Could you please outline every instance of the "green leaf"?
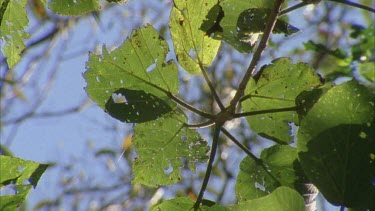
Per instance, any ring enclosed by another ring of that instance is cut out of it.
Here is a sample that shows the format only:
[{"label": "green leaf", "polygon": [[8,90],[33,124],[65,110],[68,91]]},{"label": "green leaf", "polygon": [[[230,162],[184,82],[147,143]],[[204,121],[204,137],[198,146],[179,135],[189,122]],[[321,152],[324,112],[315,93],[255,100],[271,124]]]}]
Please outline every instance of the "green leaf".
[{"label": "green leaf", "polygon": [[368,81],[374,83],[375,81],[375,64],[371,62],[367,62],[365,63],[360,63],[358,69],[360,74]]},{"label": "green leaf", "polygon": [[147,93],[141,90],[131,90],[122,88],[117,91],[115,91],[107,102],[105,106],[106,110],[111,116],[124,122],[128,122],[139,123],[155,120],[163,114],[170,112],[172,109],[169,105],[159,98],[153,95],[154,94]]},{"label": "green leaf", "polygon": [[[155,211],[180,211],[193,210],[193,207],[195,203],[191,198],[187,197],[180,197],[169,200],[167,200],[158,205],[155,206],[150,210]],[[209,200],[203,200],[203,205],[201,205],[199,210],[206,211],[223,211],[228,210],[228,209],[211,201],[208,202],[212,202],[212,205],[210,206],[205,205],[204,202]]]},{"label": "green leaf", "polygon": [[264,164],[267,168],[268,174],[262,167],[249,157],[247,157],[240,163],[240,171],[237,178],[236,191],[237,198],[240,202],[258,198],[265,196],[280,186],[286,186],[292,188],[297,188],[298,192],[303,189],[300,186],[307,183],[307,182],[301,167],[297,159],[297,152],[295,148],[287,145],[275,145],[263,150],[261,154],[261,158]]},{"label": "green leaf", "polygon": [[371,207],[375,196],[375,187],[373,183],[375,179],[375,162],[372,156],[375,155],[375,132],[374,120],[375,112],[374,110],[375,98],[374,94],[363,86],[354,81],[350,81],[332,88],[323,95],[302,121],[298,133],[298,138],[297,147],[299,154],[299,158],[307,176],[318,188],[328,201],[334,204],[338,204],[350,207],[363,206]]},{"label": "green leaf", "polygon": [[217,0],[193,0],[189,1],[183,0],[175,0],[171,13],[170,23],[169,24],[175,51],[178,61],[185,70],[192,74],[196,74],[200,72],[199,62],[203,66],[208,66],[211,64],[217,53],[221,42],[213,39],[204,32],[199,29],[201,25],[206,18],[208,12],[217,2]]},{"label": "green leaf", "polygon": [[314,51],[318,53],[324,53],[335,57],[341,59],[347,59],[348,57],[344,51],[342,49],[338,48],[334,50],[328,49],[325,45],[321,44],[317,44],[310,40],[306,43],[304,45],[306,50],[310,50]]},{"label": "green leaf", "polygon": [[[151,26],[147,26],[133,32],[131,38],[127,40],[124,44],[110,53],[103,47],[103,55],[90,54],[90,58],[87,64],[87,70],[84,74],[87,84],[86,91],[91,99],[108,112],[112,116],[122,121],[131,122],[142,122],[154,119],[163,114],[169,112],[171,108],[175,108],[176,104],[169,99],[168,93],[178,93],[178,74],[176,65],[172,62],[165,61],[166,55],[169,51],[167,44]],[[146,115],[153,114],[150,116]]]},{"label": "green leaf", "polygon": [[20,0],[16,1],[12,0],[0,0],[0,37],[3,39],[4,43],[1,50],[7,58],[7,62],[10,69],[19,62],[20,58],[20,53],[24,50],[25,46],[23,41],[29,37],[29,34],[24,30],[28,24],[28,20],[25,7],[27,3],[27,0]]},{"label": "green leaf", "polygon": [[49,8],[57,14],[73,16],[76,15],[80,15],[91,12],[95,10],[97,10],[101,8],[98,0],[52,0],[49,4]]},{"label": "green leaf", "polygon": [[15,184],[16,194],[12,195],[0,196],[0,210],[16,208],[18,206],[24,201],[27,195],[31,188],[36,186],[41,176],[48,167],[50,165],[35,163],[37,162],[23,160],[18,158],[0,155],[0,165],[2,170],[0,176],[0,188],[11,184]]},{"label": "green leaf", "polygon": [[[245,91],[245,96],[242,103],[243,111],[246,112],[258,111],[270,109],[276,109],[288,108],[296,106],[296,97],[303,91],[308,91],[320,84],[319,78],[309,66],[303,63],[292,64],[290,59],[284,58],[273,60],[272,64],[264,66],[256,76],[249,83]],[[268,113],[266,114],[254,115],[246,117],[252,130],[262,136],[277,142],[286,144],[290,142],[292,138],[290,135],[290,127],[289,123],[294,122],[292,123],[298,124],[298,116],[296,111],[288,111],[286,112]]]},{"label": "green leaf", "polygon": [[269,195],[257,199],[240,202],[238,205],[231,206],[229,210],[238,211],[246,210],[257,211],[292,211],[290,210],[297,211],[305,211],[304,201],[302,197],[299,193],[294,190],[287,187],[279,187]]},{"label": "green leaf", "polygon": [[[253,0],[249,1],[245,0],[228,0],[220,2],[220,5],[215,5],[209,12],[207,20],[202,24],[201,29],[207,33],[207,35],[211,36],[215,39],[222,40],[231,45],[240,52],[250,52],[253,48],[259,36],[263,32],[267,20],[267,16],[270,12],[270,9],[273,5],[273,1],[265,1]],[[278,20],[275,26],[274,33],[282,33],[289,35],[299,31],[298,29],[290,25],[285,20]]]},{"label": "green leaf", "polygon": [[183,163],[187,163],[191,171],[195,172],[195,162],[204,162],[208,159],[206,154],[209,149],[206,141],[204,141],[196,131],[186,128],[185,125],[187,118],[181,111],[176,110],[161,117],[156,120],[140,124],[134,125],[134,143],[138,156],[133,165],[133,168],[135,177],[132,183],[141,183],[150,186],[168,185],[173,184],[181,180],[181,173],[180,168],[185,167]]}]

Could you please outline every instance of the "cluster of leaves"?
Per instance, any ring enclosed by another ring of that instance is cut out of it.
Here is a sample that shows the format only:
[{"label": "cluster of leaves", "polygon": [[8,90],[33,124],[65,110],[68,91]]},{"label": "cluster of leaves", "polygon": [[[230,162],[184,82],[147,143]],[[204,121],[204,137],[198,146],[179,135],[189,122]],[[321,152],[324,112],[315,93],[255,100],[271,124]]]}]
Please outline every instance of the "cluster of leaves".
[{"label": "cluster of leaves", "polygon": [[[375,188],[373,181],[375,177],[374,104],[375,96],[368,88],[353,80],[337,85],[331,83],[323,84],[313,69],[304,63],[293,63],[289,58],[280,58],[262,67],[256,75],[252,74],[271,33],[293,34],[299,30],[289,24],[286,18],[277,18],[279,9],[285,7],[280,1],[242,0],[201,0],[197,1],[175,0],[171,11],[169,24],[176,60],[167,60],[167,54],[171,52],[165,39],[150,25],[138,29],[118,48],[110,52],[103,46],[101,56],[91,52],[84,77],[87,82],[86,91],[90,98],[111,116],[123,122],[135,124],[133,141],[138,155],[133,164],[134,177],[133,182],[155,187],[174,184],[182,180],[181,169],[186,168],[194,172],[196,162],[208,162],[207,172],[197,201],[184,197],[168,200],[152,208],[154,210],[186,210],[199,207],[203,210],[301,210],[310,205],[317,191],[309,187],[316,186],[329,202],[342,206],[358,208],[374,208]],[[220,133],[224,134],[249,155],[242,160],[236,184],[237,205],[224,206],[202,199],[210,174]],[[253,59],[234,97],[228,106],[223,105],[206,73],[216,56],[223,41],[240,52],[254,52]],[[15,14],[15,7],[24,8],[26,1],[2,0],[0,14],[0,31],[5,40],[3,51],[10,67],[15,65],[23,48],[23,39],[27,36],[23,29],[28,21],[19,18],[27,14]],[[179,85],[177,64],[190,74],[201,74],[205,79],[221,111],[216,114],[193,107],[178,96]],[[246,117],[252,131],[275,142],[274,146],[263,149],[259,158],[254,155],[225,129],[225,123],[233,119]],[[99,1],[86,1],[56,0],[49,3],[51,10],[59,14],[77,15],[99,9]],[[47,166],[39,165],[32,171],[19,171],[19,175],[1,176],[3,186],[12,183],[20,186],[20,191],[10,199],[19,204],[29,189],[23,189],[24,178],[31,178],[34,186]],[[351,61],[359,60],[363,54],[371,52],[364,43],[373,43],[373,34],[366,30],[357,30],[353,37],[365,37],[352,52]],[[211,149],[195,129],[215,125]],[[342,53],[325,48],[310,41],[306,48],[316,51],[323,51],[339,58],[346,58]],[[188,124],[186,111],[199,115],[208,121],[195,125]],[[24,166],[6,161],[7,157],[1,156],[1,164],[8,163],[12,166]],[[374,83],[374,79],[366,68],[363,76]],[[298,126],[298,132],[292,134],[294,126]],[[255,44],[259,41],[258,47],[254,50]],[[291,146],[296,139],[296,147]]]}]

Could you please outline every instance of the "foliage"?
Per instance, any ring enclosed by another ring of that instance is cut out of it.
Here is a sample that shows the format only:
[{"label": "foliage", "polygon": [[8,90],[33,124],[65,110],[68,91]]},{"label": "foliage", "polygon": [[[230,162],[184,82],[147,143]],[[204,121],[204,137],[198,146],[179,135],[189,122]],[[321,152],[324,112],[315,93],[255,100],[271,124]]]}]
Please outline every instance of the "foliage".
[{"label": "foliage", "polygon": [[[333,50],[325,45],[312,41],[305,44],[306,50],[328,55],[341,61],[343,68],[323,75],[327,81],[326,85],[313,68],[303,62],[293,62],[288,58],[279,58],[264,66],[255,74],[255,69],[272,33],[294,34],[300,30],[288,23],[288,19],[281,16],[294,9],[287,9],[283,1],[235,0],[220,1],[210,0],[195,1],[175,0],[170,14],[169,27],[173,50],[169,48],[166,38],[150,24],[135,30],[120,46],[113,50],[103,47],[100,53],[90,53],[83,76],[87,83],[85,90],[90,98],[109,115],[123,122],[133,124],[134,135],[132,139],[137,155],[133,163],[133,184],[141,184],[153,187],[166,186],[183,181],[183,171],[195,172],[197,163],[208,163],[202,186],[196,200],[188,197],[178,197],[154,206],[152,210],[249,210],[304,210],[315,197],[316,191],[304,188],[311,185],[316,187],[330,203],[356,209],[374,209],[375,187],[375,134],[374,117],[375,96],[368,83],[374,83],[373,68],[373,50],[370,46],[374,43],[373,25],[366,29],[353,27],[351,37],[359,41],[351,47],[350,55],[339,49]],[[224,134],[248,155],[239,163],[240,171],[236,178],[236,196],[239,203],[229,206],[203,199],[211,173],[219,141],[220,134]],[[222,44],[227,44],[242,53],[253,52],[252,59],[240,82],[233,98],[225,106],[209,76],[211,66],[217,58]],[[13,208],[22,203],[32,186],[36,186],[39,179],[48,166],[1,155],[0,166],[8,171],[0,175],[2,187],[13,183],[17,192],[13,196],[1,196],[0,208]],[[24,48],[23,40],[28,36],[24,29],[28,23],[24,12],[15,12],[25,7],[26,1],[2,0],[0,14],[0,31],[5,40],[2,50],[7,58],[8,66],[12,67],[20,60],[20,54]],[[180,92],[179,71],[204,78],[210,92],[219,110],[202,110],[187,103]],[[259,158],[225,129],[225,123],[243,116],[246,120],[251,130],[261,136],[274,142],[273,146],[263,149]],[[92,12],[100,8],[99,1],[74,1],[52,0],[48,4],[53,13],[73,16]],[[363,81],[355,76],[340,84],[332,83],[340,76],[350,76],[352,64],[356,64]],[[198,129],[212,126],[211,150]],[[192,124],[190,118],[192,114],[198,115],[202,123]],[[294,8],[312,3],[318,5],[319,1],[304,1]],[[170,53],[175,53],[175,59],[169,58]]]}]

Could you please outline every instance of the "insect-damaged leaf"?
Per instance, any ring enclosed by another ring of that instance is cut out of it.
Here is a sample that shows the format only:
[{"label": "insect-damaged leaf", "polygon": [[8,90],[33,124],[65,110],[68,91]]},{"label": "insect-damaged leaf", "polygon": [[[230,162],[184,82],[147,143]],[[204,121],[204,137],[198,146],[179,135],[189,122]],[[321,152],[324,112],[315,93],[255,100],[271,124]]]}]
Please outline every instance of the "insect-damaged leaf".
[{"label": "insect-damaged leaf", "polygon": [[205,162],[207,158],[206,154],[208,150],[207,142],[203,140],[197,132],[186,127],[185,124],[187,117],[180,110],[176,110],[164,115],[156,120],[144,123],[134,125],[134,142],[138,156],[133,165],[133,168],[135,177],[133,183],[139,183],[151,186],[168,185],[176,183],[181,180],[181,169],[186,162],[191,171],[195,172],[195,162]]},{"label": "insect-damaged leaf", "polygon": [[132,90],[121,88],[113,93],[111,97],[108,100],[105,106],[106,112],[113,117],[121,121],[126,122],[139,123],[148,121],[156,119],[162,115],[173,110],[169,105],[159,98],[153,95],[154,94],[147,93],[141,90]]},{"label": "insect-damaged leaf", "polygon": [[206,18],[208,12],[217,2],[217,0],[175,0],[171,13],[170,23],[169,24],[176,55],[179,62],[185,70],[192,74],[200,73],[199,62],[204,66],[209,66],[217,54],[220,43],[220,41],[212,39],[204,32],[199,29],[201,25]]},{"label": "insect-damaged leaf", "polygon": [[68,15],[80,15],[100,9],[100,5],[98,0],[51,0],[49,4],[49,8],[57,14]]},{"label": "insect-damaged leaf", "polygon": [[[296,106],[296,98],[301,92],[311,90],[311,89],[320,85],[319,77],[314,72],[314,70],[307,65],[303,63],[292,64],[290,59],[282,58],[273,61],[272,64],[263,67],[257,75],[249,83],[246,89],[242,104],[244,112],[260,111],[263,110],[273,109],[277,112],[277,109],[290,108]],[[299,119],[296,111],[287,111],[283,112],[279,112],[247,116],[246,118],[249,123],[252,130],[265,137],[278,142],[285,143],[289,143],[292,138],[290,134],[291,129],[289,123],[293,123],[298,124]]]},{"label": "insect-damaged leaf", "polygon": [[[267,22],[267,15],[270,14],[270,9],[273,5],[273,1],[243,0],[225,0],[211,8],[208,14],[208,18],[202,24],[201,29],[207,33],[207,35],[219,40],[222,40],[234,47],[234,48],[240,52],[250,52],[253,48],[260,34],[262,34]],[[274,28],[274,33],[284,33],[286,36],[300,31],[297,28],[287,23],[286,19],[278,19]]]},{"label": "insect-damaged leaf", "polygon": [[[90,59],[87,63],[87,70],[84,74],[87,84],[86,91],[91,99],[97,103],[101,108],[106,109],[113,116],[121,121],[132,122],[141,122],[153,119],[169,111],[175,107],[175,103],[170,100],[166,93],[178,93],[178,76],[177,69],[174,63],[165,61],[166,55],[169,51],[167,44],[150,25],[133,32],[131,38],[119,47],[110,53],[103,47],[103,55],[96,55],[90,52]],[[142,106],[131,108],[126,106],[124,101],[114,106],[116,97],[122,97],[130,102],[132,106]],[[139,111],[146,107],[148,109],[147,114],[153,113],[151,117],[141,116]],[[124,111],[120,111],[116,108],[128,108]],[[140,101],[143,95],[145,105]],[[138,114],[138,117],[133,116]]]}]

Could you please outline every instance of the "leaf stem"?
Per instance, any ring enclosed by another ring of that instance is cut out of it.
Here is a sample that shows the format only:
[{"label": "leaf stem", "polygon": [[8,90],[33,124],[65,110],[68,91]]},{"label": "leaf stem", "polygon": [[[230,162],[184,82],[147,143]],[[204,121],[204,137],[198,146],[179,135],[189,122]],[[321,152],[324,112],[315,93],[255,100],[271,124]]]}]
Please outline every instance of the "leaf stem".
[{"label": "leaf stem", "polygon": [[327,0],[330,1],[335,2],[347,5],[354,7],[355,7],[365,10],[369,11],[373,13],[375,13],[375,9],[370,7],[368,7],[364,5],[349,1],[345,0]]},{"label": "leaf stem", "polygon": [[214,98],[218,105],[221,111],[222,111],[226,108],[225,107],[221,101],[219,96],[216,91],[215,88],[209,78],[207,74],[205,69],[200,61],[199,62],[199,66],[204,77],[206,82],[208,85],[212,94],[213,94]]},{"label": "leaf stem", "polygon": [[271,34],[277,20],[278,16],[283,0],[278,0],[274,2],[274,7],[269,16],[264,32],[260,41],[257,48],[254,53],[252,59],[248,68],[242,80],[239,85],[239,87],[235,95],[231,101],[230,103],[230,107],[229,109],[231,113],[234,113],[236,106],[240,99],[244,94],[244,91],[247,85],[255,70],[256,66],[259,61],[262,54],[266,46]]},{"label": "leaf stem", "polygon": [[279,185],[281,184],[277,178],[268,170],[262,159],[261,159],[257,157],[246,147],[242,144],[228,131],[223,127],[220,128],[223,133],[224,134],[233,142],[247,154],[250,158],[254,160],[254,161],[257,165],[261,166],[268,176],[271,178]]},{"label": "leaf stem", "polygon": [[211,173],[214,160],[218,145],[219,140],[220,128],[221,128],[223,124],[222,123],[220,124],[216,124],[214,131],[212,144],[211,151],[207,167],[202,185],[198,196],[195,204],[194,205],[194,210],[198,210],[202,202],[204,193],[207,187],[209,179]]},{"label": "leaf stem", "polygon": [[185,124],[186,127],[193,129],[197,129],[209,127],[215,124],[216,123],[212,120],[208,120],[208,121],[202,123],[194,124]]},{"label": "leaf stem", "polygon": [[280,108],[272,109],[268,109],[264,110],[254,111],[239,113],[233,115],[233,118],[237,118],[246,116],[250,116],[262,114],[272,113],[283,112],[292,111],[296,111],[297,109],[297,107],[295,105],[294,107]]},{"label": "leaf stem", "polygon": [[305,2],[301,2],[284,10],[282,10],[279,14],[279,16],[281,16],[293,11],[309,4],[310,3]]},{"label": "leaf stem", "polygon": [[203,117],[210,119],[214,119],[215,117],[215,115],[210,114],[198,109],[187,103],[179,98],[175,96],[171,93],[169,92],[165,92],[168,96],[169,97],[177,103],[183,107]]}]

